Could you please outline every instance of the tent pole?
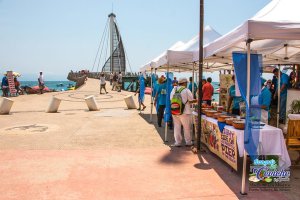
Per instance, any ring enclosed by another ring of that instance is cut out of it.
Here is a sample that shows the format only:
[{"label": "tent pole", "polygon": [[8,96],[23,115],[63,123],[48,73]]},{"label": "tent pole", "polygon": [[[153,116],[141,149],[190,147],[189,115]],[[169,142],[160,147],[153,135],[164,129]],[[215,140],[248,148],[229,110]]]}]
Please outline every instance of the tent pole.
[{"label": "tent pole", "polygon": [[[250,65],[251,61],[250,46],[251,41],[250,38],[247,42],[247,97],[246,97],[248,102],[248,106],[250,106],[250,72]],[[241,194],[243,195],[247,195],[246,190],[245,192],[246,176],[247,156],[247,153],[245,149],[245,145],[244,145],[243,162],[242,179]],[[248,112],[247,115],[249,114]],[[244,136],[245,137],[245,133]],[[245,142],[245,138],[244,139]]]},{"label": "tent pole", "polygon": [[278,99],[277,106],[277,129],[279,126],[280,110],[280,92],[281,76],[281,66],[279,63],[279,67],[278,65],[279,69],[278,75],[277,88]]},{"label": "tent pole", "polygon": [[193,67],[192,76],[192,92],[194,98],[194,93],[195,89],[194,85],[195,75],[195,63],[193,63]]},{"label": "tent pole", "polygon": [[[165,123],[165,142],[169,141],[167,140],[168,130],[168,121],[167,120],[169,119],[164,119]],[[169,78],[169,61],[167,64],[167,77],[166,75],[167,78],[167,82]],[[168,84],[167,87],[167,91],[169,94],[168,88]],[[166,99],[166,101],[170,101],[170,99]]]},{"label": "tent pole", "polygon": [[198,102],[198,115],[197,134],[197,150],[200,150],[201,146],[201,132],[202,127],[201,123],[202,119],[201,115],[202,109],[202,84],[203,68],[203,35],[204,17],[204,0],[200,0],[200,13],[199,17],[200,17],[199,40],[199,78],[198,95],[199,93]]},{"label": "tent pole", "polygon": [[[139,110],[139,114],[143,113],[141,111],[141,101],[138,96]],[[142,75],[142,72],[140,72],[139,77],[139,81]],[[140,85],[141,88],[141,82],[139,83]],[[141,91],[140,92],[141,94]]]},{"label": "tent pole", "polygon": [[[195,98],[194,96],[195,86],[194,88],[195,73],[195,64],[196,66],[195,62],[193,62],[193,66],[192,77],[192,88],[193,100]],[[195,132],[194,128],[195,124],[194,123],[190,123],[192,124],[190,125],[192,129],[192,140],[194,141],[195,136]]]},{"label": "tent pole", "polygon": [[153,81],[152,74],[153,76],[152,72],[153,74],[153,69],[151,66],[151,97],[150,95],[151,99],[151,106],[150,119],[150,123],[152,123],[152,119],[153,115],[152,117],[153,109]]}]

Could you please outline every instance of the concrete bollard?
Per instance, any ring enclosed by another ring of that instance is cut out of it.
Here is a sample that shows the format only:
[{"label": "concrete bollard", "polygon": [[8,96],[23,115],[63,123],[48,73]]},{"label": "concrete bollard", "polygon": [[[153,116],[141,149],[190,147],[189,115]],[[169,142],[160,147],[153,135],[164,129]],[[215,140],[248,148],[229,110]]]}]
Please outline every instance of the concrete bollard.
[{"label": "concrete bollard", "polygon": [[89,111],[98,111],[99,109],[96,102],[95,97],[92,95],[87,97],[86,96],[85,101],[88,107]]},{"label": "concrete bollard", "polygon": [[8,114],[9,114],[9,113],[14,102],[14,101],[8,98],[3,97],[3,99],[0,105],[0,113],[1,115]]},{"label": "concrete bollard", "polygon": [[136,109],[137,108],[133,99],[133,96],[131,95],[129,95],[124,98],[124,99],[128,109]]},{"label": "concrete bollard", "polygon": [[47,113],[55,113],[59,110],[58,109],[61,102],[61,99],[57,99],[59,98],[53,96],[47,109],[46,110]]}]

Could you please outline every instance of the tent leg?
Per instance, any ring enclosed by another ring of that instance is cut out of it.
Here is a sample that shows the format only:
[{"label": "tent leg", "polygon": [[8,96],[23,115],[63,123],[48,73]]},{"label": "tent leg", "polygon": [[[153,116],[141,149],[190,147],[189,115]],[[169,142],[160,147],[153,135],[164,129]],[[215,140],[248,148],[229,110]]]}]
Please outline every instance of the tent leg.
[{"label": "tent leg", "polygon": [[150,123],[154,122],[152,121],[153,119],[152,112],[153,114],[153,95],[152,97],[153,93],[153,81],[152,76],[153,68],[151,68],[151,97],[150,95],[151,99],[151,106],[150,119]]},{"label": "tent leg", "polygon": [[[170,119],[164,119],[165,123],[165,142],[167,142],[168,127],[168,120]],[[169,79],[169,61],[167,64],[167,73],[166,78],[167,76],[167,83]],[[167,93],[169,94],[170,91],[168,89],[168,85],[167,87]],[[166,99],[166,101],[170,101],[170,99]],[[168,105],[166,102],[166,107]]]},{"label": "tent leg", "polygon": [[[250,40],[248,40],[247,43],[247,100],[249,105],[247,106],[250,106],[250,73],[250,63],[251,59],[250,48]],[[246,174],[247,158],[247,154],[244,146],[243,164],[242,176],[242,180],[241,191],[240,193],[243,195],[247,195],[245,187],[246,187]],[[245,142],[245,137],[244,140]],[[248,113],[247,114],[248,116]]]},{"label": "tent leg", "polygon": [[164,141],[167,142],[168,142],[168,124],[169,123],[165,122],[165,137]]},{"label": "tent leg", "polygon": [[280,86],[281,82],[280,84],[281,78],[281,65],[277,66],[279,67],[278,77],[277,86],[277,95],[278,93],[277,97],[278,95],[277,110],[277,121],[276,124],[278,129],[279,125],[280,111]]},{"label": "tent leg", "polygon": [[[195,73],[195,65],[196,65],[194,61],[193,65],[192,78],[192,90],[193,98],[194,100],[195,86],[194,88]],[[191,126],[192,134],[192,140],[194,141],[195,136],[194,125],[192,122],[190,125]]]}]

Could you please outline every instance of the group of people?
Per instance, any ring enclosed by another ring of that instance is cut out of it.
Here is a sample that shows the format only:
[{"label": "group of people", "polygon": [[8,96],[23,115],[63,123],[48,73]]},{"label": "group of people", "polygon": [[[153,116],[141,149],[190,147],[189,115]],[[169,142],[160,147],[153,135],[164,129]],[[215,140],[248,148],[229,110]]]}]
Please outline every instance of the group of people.
[{"label": "group of people", "polygon": [[[3,95],[1,96],[5,97],[8,97],[9,95],[9,85],[7,75],[6,73],[2,79],[1,84],[1,88]],[[21,89],[19,79],[18,81],[17,77],[14,77],[14,86],[16,90],[16,95],[23,94],[23,90]]]},{"label": "group of people", "polygon": [[[122,74],[120,71],[118,75],[115,71],[114,73],[110,73],[109,76],[110,85],[112,86],[112,91],[116,91],[121,92],[122,86]],[[108,93],[106,89],[106,78],[104,73],[101,73],[100,76],[100,94],[103,94],[102,91],[103,88],[105,92],[104,94],[106,94]]]},{"label": "group of people", "polygon": [[[169,119],[163,119],[167,122],[170,129],[174,128],[174,136],[175,142],[173,146],[179,147],[182,145],[181,126],[184,130],[185,145],[189,146],[193,145],[191,134],[191,118],[192,112],[191,103],[196,102],[197,90],[198,86],[193,80],[190,76],[189,81],[185,78],[180,78],[178,81],[175,76],[172,82],[172,90],[170,94],[170,100],[171,104],[176,96],[180,95],[181,106],[182,106],[180,114],[172,114],[172,117]],[[158,80],[155,88],[153,94],[154,100],[154,104],[157,108],[157,122],[159,127],[163,126],[162,125],[162,121],[164,114],[166,106],[167,94],[167,79],[162,75]],[[210,101],[213,95],[213,88],[210,83],[211,83],[211,78],[209,78],[208,84],[204,86],[204,84],[202,89],[205,93],[205,100]],[[173,109],[171,105],[171,110]]]},{"label": "group of people", "polygon": [[[7,75],[7,73],[5,73],[3,79],[2,77],[1,85],[1,89],[3,94],[1,95],[4,97],[8,97],[10,94],[9,83]],[[14,87],[16,91],[16,95],[20,95],[24,94],[26,87],[29,87],[27,86],[21,87],[20,81],[18,79],[16,75],[13,75],[14,83]],[[42,94],[45,87],[45,83],[43,75],[43,72],[40,72],[39,74],[38,81],[39,93]]]},{"label": "group of people", "polygon": [[[289,77],[286,73],[280,72],[278,68],[276,68],[272,71],[274,75],[272,80],[266,80],[261,77],[262,88],[261,86],[261,91],[258,97],[258,104],[251,106],[254,108],[260,108],[261,116],[261,121],[268,124],[271,119],[270,111],[272,106],[276,108],[279,106],[279,122],[284,124],[286,120],[286,116],[287,94],[287,88],[297,88],[295,76],[295,72],[291,72]],[[240,115],[240,110],[243,100],[241,96],[236,96],[235,87],[235,77],[233,74],[232,79],[234,84],[230,87],[228,92],[229,98],[228,103],[227,110],[229,113],[232,105],[231,113],[233,114]],[[280,74],[280,85],[279,87],[280,91],[278,95],[278,84],[279,72]],[[280,99],[279,105],[277,105],[278,97],[279,95]]]},{"label": "group of people", "polygon": [[[191,134],[191,116],[192,112],[191,107],[191,103],[196,102],[196,99],[200,96],[198,93],[198,86],[190,76],[189,82],[185,77],[178,80],[175,76],[172,82],[173,88],[170,95],[170,102],[176,94],[180,93],[181,98],[184,105],[184,111],[179,115],[172,115],[172,117],[168,123],[174,125],[174,134],[175,142],[174,146],[182,146],[181,126],[184,130],[185,145],[189,146],[192,145]],[[273,83],[278,79],[279,70],[275,68],[273,72],[274,76],[274,81],[261,79],[262,85],[260,94],[257,98],[257,103],[251,107],[254,108],[258,108],[259,112],[261,115],[261,121],[268,123],[270,119],[270,112],[271,102],[278,97],[277,87],[277,83]],[[166,107],[167,89],[167,80],[163,75],[157,80],[157,84],[153,92],[154,104],[157,108],[157,123],[160,128],[162,125],[162,121]],[[290,76],[291,77],[281,72],[280,91],[280,122],[284,123],[286,112],[286,104],[287,88],[292,87],[295,78],[290,79],[293,75],[293,71]],[[228,99],[227,112],[237,115],[240,115],[241,105],[245,103],[242,97],[236,95],[235,76],[233,74],[232,79],[233,85],[231,85],[228,91]],[[212,85],[212,80],[210,77],[202,80],[202,103],[204,104],[211,105],[213,100],[214,88]],[[169,119],[163,119],[167,122]]]}]

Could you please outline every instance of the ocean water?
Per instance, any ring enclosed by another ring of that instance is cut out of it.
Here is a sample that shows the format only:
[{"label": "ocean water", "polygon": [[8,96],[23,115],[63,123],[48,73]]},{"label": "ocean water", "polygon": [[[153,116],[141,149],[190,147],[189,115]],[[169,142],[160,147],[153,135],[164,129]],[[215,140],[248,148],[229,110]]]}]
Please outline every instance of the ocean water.
[{"label": "ocean water", "polygon": [[[76,83],[71,81],[45,81],[45,86],[46,86],[50,89],[52,89],[58,91],[66,91],[69,86],[75,86]],[[21,86],[28,86],[30,87],[38,85],[38,82],[36,81],[20,81]]]},{"label": "ocean water", "polygon": [[[71,81],[45,81],[45,85],[50,89],[58,91],[66,91],[69,86],[75,86],[76,83]],[[38,85],[38,82],[36,81],[20,81],[20,85],[23,86],[27,86],[32,87]],[[2,95],[2,90],[0,90],[0,95]]]},{"label": "ocean water", "polygon": [[[49,89],[52,89],[58,91],[66,91],[69,85],[71,85],[75,86],[76,83],[71,81],[46,81],[45,84]],[[216,93],[216,91],[219,87],[219,82],[212,82],[213,87],[215,92],[213,96],[214,101],[219,102],[219,93]],[[38,82],[36,81],[20,81],[21,86],[28,86],[30,87],[38,85]],[[125,88],[127,88],[128,87],[130,83],[129,82],[127,83],[128,82],[124,83]],[[2,90],[0,90],[0,95],[2,95]],[[134,85],[134,90],[135,88],[135,83]]]}]

